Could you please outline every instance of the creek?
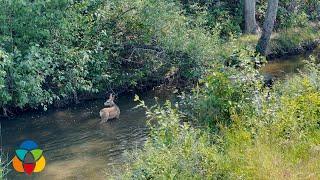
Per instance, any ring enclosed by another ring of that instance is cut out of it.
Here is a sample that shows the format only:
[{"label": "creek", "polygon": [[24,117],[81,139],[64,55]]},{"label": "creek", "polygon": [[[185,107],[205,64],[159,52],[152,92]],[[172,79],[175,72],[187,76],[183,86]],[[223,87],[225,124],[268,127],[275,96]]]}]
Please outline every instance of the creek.
[{"label": "creek", "polygon": [[[122,163],[125,157],[123,152],[137,148],[142,147],[147,137],[148,130],[145,121],[145,112],[140,109],[133,109],[137,104],[133,101],[134,93],[127,93],[116,99],[116,103],[120,107],[121,111],[120,119],[110,121],[106,123],[100,124],[99,111],[103,106],[104,100],[100,100],[88,101],[62,109],[51,109],[45,112],[36,113],[28,112],[5,121],[1,122],[2,143],[4,152],[8,153],[9,160],[14,154],[15,150],[24,139],[31,139],[37,142],[44,151],[47,164],[44,171],[40,173],[35,173],[28,177],[23,173],[18,173],[13,170],[8,174],[8,179],[107,179],[108,175]],[[282,78],[296,72],[303,67],[303,60],[309,56],[311,52],[301,55],[281,58],[272,60],[261,70],[267,78]],[[168,91],[161,91],[153,90],[139,95],[148,104],[153,104],[155,95],[163,100],[169,98]],[[319,49],[312,52],[315,56],[319,56],[320,51]]]}]

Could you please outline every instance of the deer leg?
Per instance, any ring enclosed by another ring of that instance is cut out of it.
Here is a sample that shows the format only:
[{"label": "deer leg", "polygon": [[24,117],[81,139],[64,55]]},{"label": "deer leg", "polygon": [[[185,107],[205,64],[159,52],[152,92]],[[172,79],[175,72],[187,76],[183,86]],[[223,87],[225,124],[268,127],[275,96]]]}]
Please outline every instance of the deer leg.
[{"label": "deer leg", "polygon": [[100,124],[108,122],[107,121],[107,119],[102,119],[100,122]]},{"label": "deer leg", "polygon": [[109,117],[109,114],[105,115],[107,116],[102,117],[102,119],[100,123],[104,123],[108,121]]},{"label": "deer leg", "polygon": [[3,113],[4,117],[8,117],[8,112],[7,114],[8,110],[4,107],[3,108]]}]

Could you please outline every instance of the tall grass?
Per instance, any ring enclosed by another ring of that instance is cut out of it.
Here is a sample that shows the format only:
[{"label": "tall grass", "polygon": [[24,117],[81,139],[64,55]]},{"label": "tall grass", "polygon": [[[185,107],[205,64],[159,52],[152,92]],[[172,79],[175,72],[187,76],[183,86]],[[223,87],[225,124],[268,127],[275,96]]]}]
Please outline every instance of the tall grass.
[{"label": "tall grass", "polygon": [[9,171],[8,165],[11,163],[7,160],[9,159],[7,154],[5,153],[4,152],[2,146],[3,148],[2,139],[2,127],[0,123],[0,179],[7,179],[6,177]]},{"label": "tall grass", "polygon": [[[131,155],[125,167],[127,173],[120,178],[129,179],[320,179],[320,173],[320,90],[320,65],[312,61],[307,63],[305,72],[299,74],[278,83],[271,89],[262,87],[259,75],[254,72],[250,73],[252,65],[248,64],[241,66],[237,65],[232,69],[225,68],[223,76],[214,70],[209,78],[204,79],[203,86],[195,91],[189,99],[192,103],[183,103],[184,106],[173,106],[169,101],[163,106],[158,105],[148,108],[142,102],[141,106],[145,107],[150,121],[151,134],[143,149]],[[242,68],[243,73],[235,73],[236,68]],[[243,58],[248,56],[239,57],[243,63]],[[182,109],[188,106],[188,110]],[[191,119],[193,125],[189,124]]]},{"label": "tall grass", "polygon": [[[319,41],[320,33],[319,28],[320,28],[319,24],[310,25],[310,24],[304,27],[294,27],[286,29],[280,30],[278,32],[274,32],[271,38],[269,47],[268,54],[282,55],[286,54],[290,52],[293,53],[293,51],[304,51],[305,46],[315,42],[315,41]],[[220,51],[217,52],[217,55],[224,59],[224,58],[228,58],[229,55],[232,54],[232,51],[237,48],[244,48],[248,47],[255,48],[258,41],[259,37],[258,35],[243,35],[238,38],[224,44]]]}]

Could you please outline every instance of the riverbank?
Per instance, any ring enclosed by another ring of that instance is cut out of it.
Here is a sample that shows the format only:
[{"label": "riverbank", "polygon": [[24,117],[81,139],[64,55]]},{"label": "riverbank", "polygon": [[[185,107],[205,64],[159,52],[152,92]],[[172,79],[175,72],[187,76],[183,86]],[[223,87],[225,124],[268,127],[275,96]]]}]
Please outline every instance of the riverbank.
[{"label": "riverbank", "polygon": [[[149,119],[159,123],[150,124],[151,133],[143,149],[132,153],[124,169],[125,174],[115,174],[116,179],[151,179],[156,178],[165,179],[236,179],[240,177],[244,179],[319,179],[320,175],[319,152],[320,136],[319,123],[320,95],[319,91],[320,73],[320,67],[315,58],[306,63],[304,71],[281,80],[270,88],[261,86],[262,82],[261,74],[255,70],[254,64],[250,63],[252,58],[251,53],[246,54],[242,52],[239,60],[242,66],[225,67],[222,74],[219,68],[203,79],[203,86],[195,88],[192,95],[183,95],[179,106],[174,106],[168,101],[165,106],[157,105],[147,109]],[[142,101],[141,106],[145,107]]]},{"label": "riverbank", "polygon": [[[313,24],[309,26],[302,28],[295,28],[289,29],[274,33],[271,40],[270,45],[270,50],[267,59],[270,60],[284,56],[289,56],[301,54],[307,51],[309,51],[315,48],[319,45],[320,41],[320,24]],[[52,104],[45,108],[58,108],[65,107],[71,104],[76,104],[80,101],[85,101],[97,99],[101,99],[105,98],[107,94],[112,93],[120,94],[133,91],[134,92],[141,92],[149,90],[156,86],[163,84],[180,84],[181,82],[185,82],[182,84],[187,84],[185,80],[179,78],[175,72],[171,72],[165,76],[161,79],[152,79],[140,81],[135,85],[125,86],[119,86],[112,89],[107,89],[103,92],[97,93],[76,93],[72,96],[59,99],[55,100]],[[222,61],[226,59],[232,54],[235,49],[248,48],[248,47],[254,49],[259,37],[254,35],[242,35],[237,39],[227,42],[223,44],[221,49],[215,52]],[[6,114],[12,116],[28,111],[38,111],[37,109],[41,110],[44,108],[40,106],[37,108],[30,108],[6,107],[6,110],[2,109],[2,114]],[[3,111],[7,111],[6,113]]]},{"label": "riverbank", "polygon": [[[84,102],[88,102],[98,100],[104,100],[108,97],[110,93],[116,94],[116,102],[118,101],[118,97],[125,95],[130,95],[147,93],[150,91],[163,91],[163,89],[183,89],[188,86],[189,83],[192,83],[181,79],[176,79],[175,74],[171,74],[161,79],[147,81],[141,82],[135,86],[126,86],[116,87],[112,89],[108,89],[104,92],[96,93],[81,93],[77,94],[77,98],[76,99],[72,96],[54,101],[54,102],[46,107],[45,111],[51,109],[64,108],[77,105],[78,104],[83,104]],[[0,120],[9,119],[27,112],[39,113],[43,111],[43,107],[39,105],[40,106],[36,108],[26,107],[27,108],[10,107],[6,108],[7,116],[3,115],[4,109],[0,109]],[[2,115],[1,113],[2,110]]]},{"label": "riverbank", "polygon": [[[319,46],[320,42],[320,23],[313,23],[305,27],[292,28],[273,33],[270,43],[268,52],[267,59],[270,60],[281,57],[286,56],[298,55],[303,53],[314,49]],[[245,48],[249,47],[250,48],[255,49],[257,43],[259,39],[259,35],[241,35],[238,39],[228,42],[223,45],[222,51],[218,51],[218,55],[222,56],[224,58],[228,57],[232,52],[236,48]]]},{"label": "riverbank", "polygon": [[[231,58],[237,62],[244,62],[237,66],[218,68],[212,71],[207,77],[202,80],[203,86],[195,88],[192,95],[183,95],[179,106],[174,106],[169,102],[164,106],[154,106],[147,109],[149,119],[159,123],[155,125],[151,124],[151,132],[143,149],[133,152],[124,168],[125,174],[119,175],[115,174],[116,179],[137,179],[141,178],[146,179],[158,178],[163,179],[236,179],[240,177],[246,179],[319,179],[319,160],[319,149],[320,139],[319,122],[320,96],[319,92],[320,72],[319,66],[315,61],[320,59],[318,55],[306,63],[304,71],[282,79],[275,83],[273,88],[262,87],[261,75],[253,66],[252,60],[256,54],[244,49],[254,49],[257,41],[257,36],[243,36],[238,39],[228,43],[218,50],[218,58],[224,60],[234,54]],[[286,56],[304,52],[314,48],[318,45],[318,32],[314,29],[310,30],[299,28],[276,33],[272,36],[271,49],[268,58],[272,59],[279,56]],[[292,39],[284,40],[292,35]],[[230,81],[231,77],[236,81]]]}]

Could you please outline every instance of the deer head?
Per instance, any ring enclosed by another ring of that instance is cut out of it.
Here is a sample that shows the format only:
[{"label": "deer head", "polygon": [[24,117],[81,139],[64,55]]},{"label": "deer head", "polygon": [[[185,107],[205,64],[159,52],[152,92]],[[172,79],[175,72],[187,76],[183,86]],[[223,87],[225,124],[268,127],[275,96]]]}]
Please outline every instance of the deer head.
[{"label": "deer head", "polygon": [[115,105],[114,100],[115,96],[114,96],[111,94],[110,93],[109,99],[105,102],[104,103],[105,106],[111,107]]}]

